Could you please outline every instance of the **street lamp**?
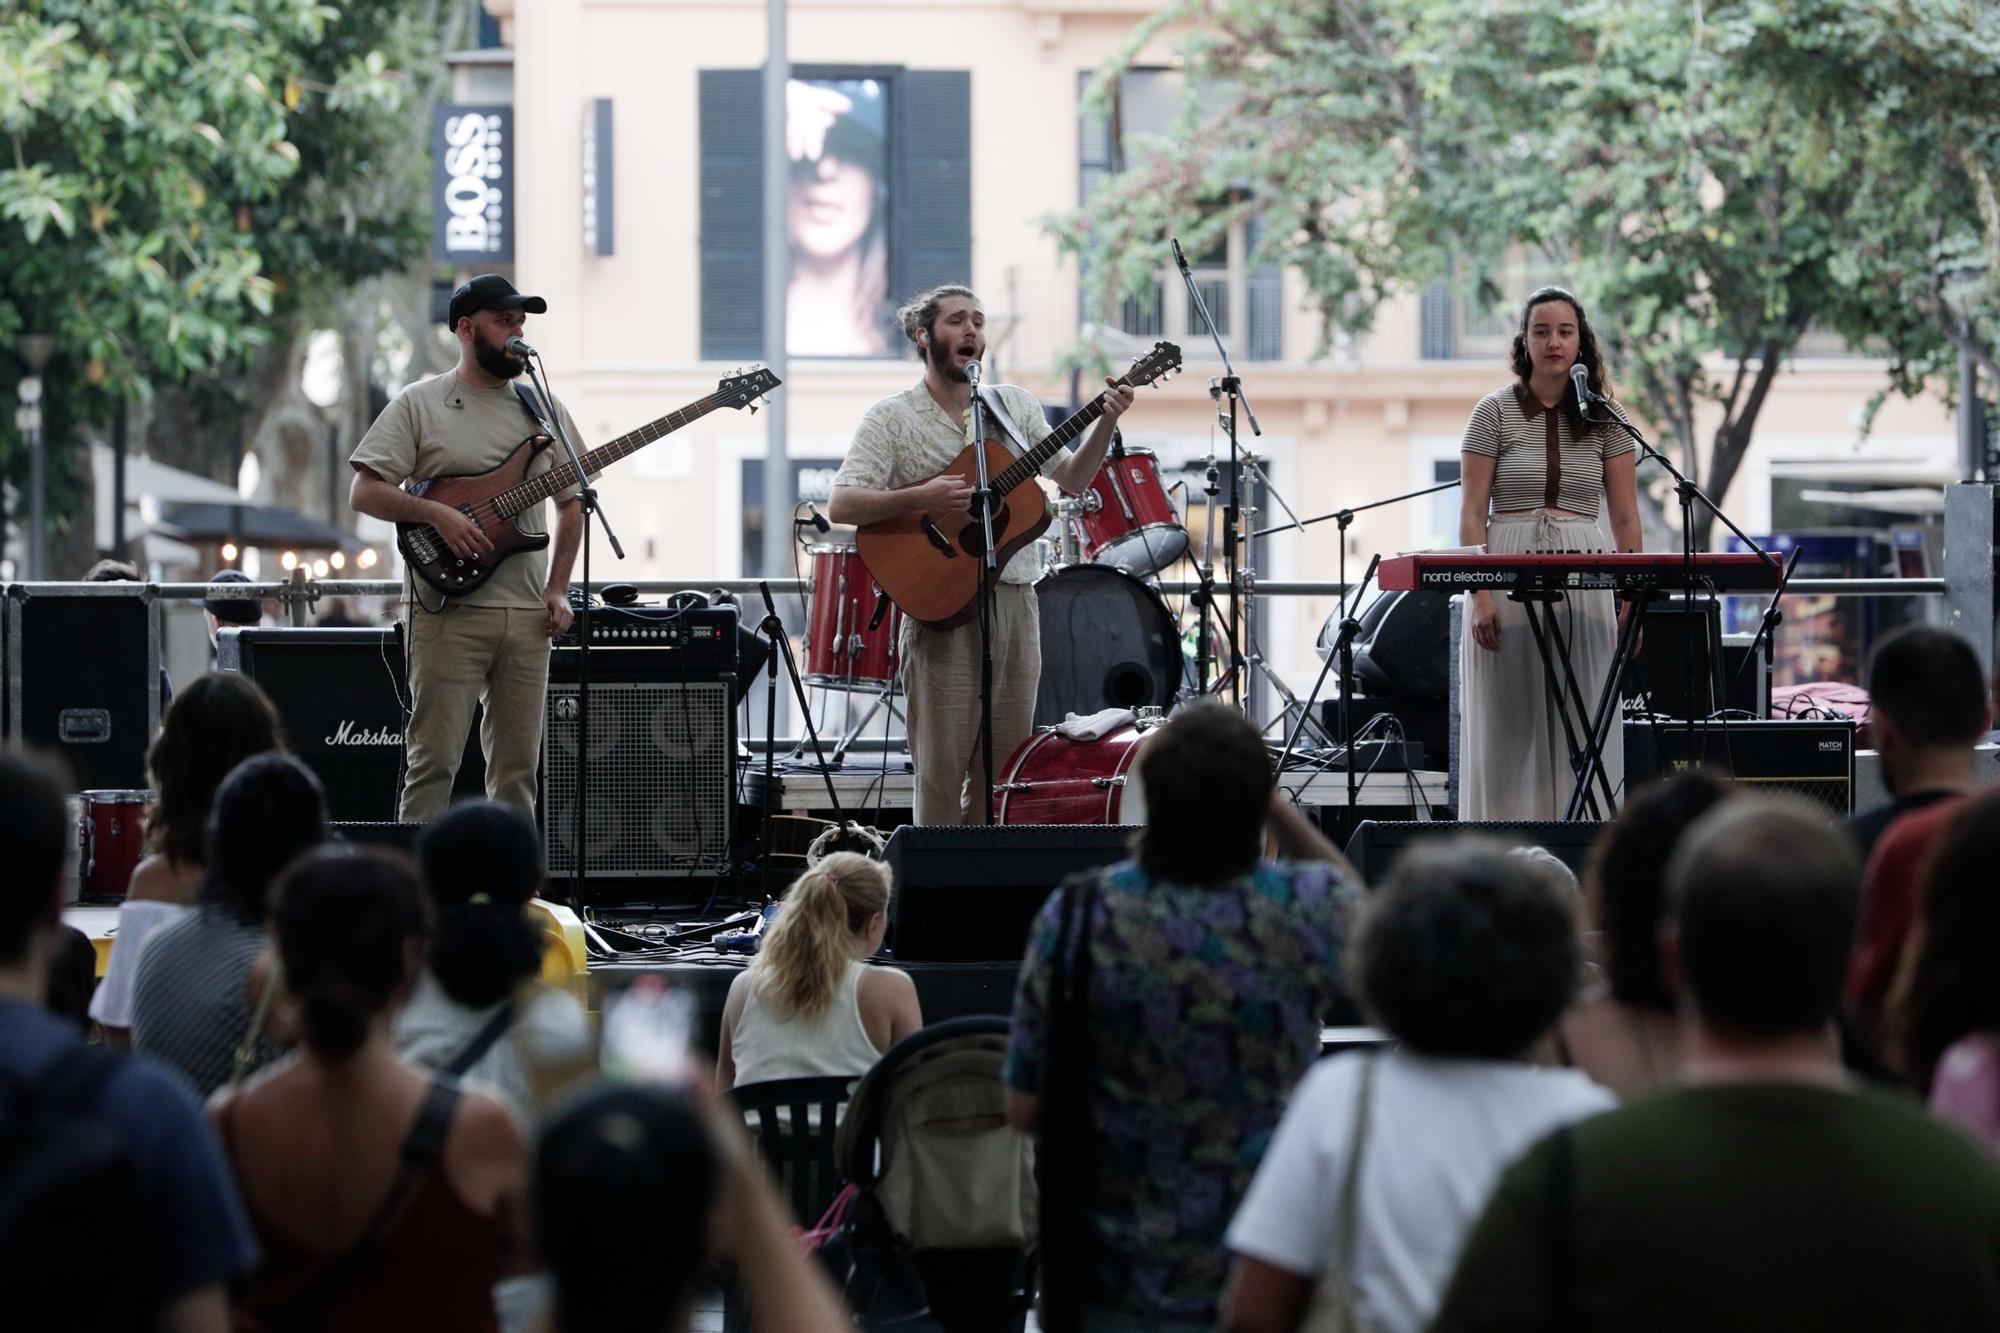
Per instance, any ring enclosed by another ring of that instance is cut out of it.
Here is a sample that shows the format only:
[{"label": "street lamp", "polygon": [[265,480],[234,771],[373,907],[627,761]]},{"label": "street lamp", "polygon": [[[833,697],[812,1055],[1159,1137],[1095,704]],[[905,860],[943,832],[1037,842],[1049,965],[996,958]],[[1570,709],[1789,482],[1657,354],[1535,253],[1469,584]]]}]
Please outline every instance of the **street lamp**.
[{"label": "street lamp", "polygon": [[46,455],[43,433],[41,373],[53,351],[53,337],[45,334],[22,334],[16,338],[15,350],[29,372],[19,381],[16,423],[30,456],[30,525],[28,555],[28,577],[32,582],[45,578],[46,505]]}]

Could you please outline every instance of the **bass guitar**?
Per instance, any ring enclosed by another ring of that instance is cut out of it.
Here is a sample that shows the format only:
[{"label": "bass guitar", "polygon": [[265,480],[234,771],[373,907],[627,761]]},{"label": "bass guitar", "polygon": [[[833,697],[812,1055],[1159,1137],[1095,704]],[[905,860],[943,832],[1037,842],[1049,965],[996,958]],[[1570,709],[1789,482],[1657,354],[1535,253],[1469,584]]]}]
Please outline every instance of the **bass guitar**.
[{"label": "bass guitar", "polygon": [[[907,617],[936,628],[954,628],[977,615],[985,532],[976,515],[962,511],[918,511],[860,526],[856,536],[857,552],[878,586]],[[992,526],[998,569],[1048,527],[1049,517],[1040,488],[1029,485],[1049,460],[1100,418],[1103,410],[1101,396],[1085,405],[1019,458],[997,435],[983,442],[993,499]],[[1134,388],[1156,383],[1182,366],[1181,350],[1173,344],[1160,341],[1116,382]],[[952,475],[968,486],[977,486],[976,461],[970,443],[938,476]],[[1024,485],[1028,487],[1018,503],[1010,503],[1010,496]]]},{"label": "bass guitar", "polygon": [[[547,547],[550,535],[524,533],[517,516],[542,501],[579,483],[577,467],[565,461],[530,479],[525,474],[531,459],[553,441],[539,433],[525,439],[500,465],[483,473],[412,480],[403,485],[407,492],[454,507],[477,524],[494,549],[488,556],[461,557],[453,552],[433,526],[397,523],[397,544],[413,573],[436,591],[457,597],[482,586],[506,558]],[[721,379],[716,392],[580,456],[585,475],[596,475],[605,467],[717,409],[749,407],[754,414],[760,399],[782,383],[768,368],[756,367]]]}]

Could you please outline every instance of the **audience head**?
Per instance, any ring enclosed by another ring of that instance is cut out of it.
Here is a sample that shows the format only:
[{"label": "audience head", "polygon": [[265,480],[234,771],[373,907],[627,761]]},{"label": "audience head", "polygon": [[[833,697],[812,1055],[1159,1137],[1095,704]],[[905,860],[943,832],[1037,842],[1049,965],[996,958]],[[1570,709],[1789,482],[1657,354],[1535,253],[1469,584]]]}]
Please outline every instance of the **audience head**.
[{"label": "audience head", "polygon": [[1197,884],[1221,883],[1250,872],[1261,855],[1273,787],[1272,764],[1261,734],[1240,713],[1217,700],[1204,700],[1184,706],[1144,744],[1137,763],[1146,798],[1146,822],[1134,845],[1141,867],[1155,879]]},{"label": "audience head", "polygon": [[85,582],[140,582],[140,573],[136,565],[130,562],[113,559],[101,559],[94,563],[87,571],[84,577]]},{"label": "audience head", "polygon": [[512,807],[488,799],[455,804],[422,832],[416,852],[437,919],[428,950],[431,972],[448,995],[470,1008],[484,1008],[505,998],[524,980],[538,973],[544,948],[542,932],[525,908],[544,884],[543,852],[532,820]]},{"label": "audience head", "polygon": [[333,844],[309,852],[284,873],[274,894],[272,921],[287,989],[299,1006],[305,1044],[316,1057],[338,1060],[361,1048],[377,1018],[399,1005],[413,982],[427,921],[422,893],[409,861],[385,850]]},{"label": "audience head", "polygon": [[1702,1026],[1742,1038],[1775,1039],[1819,1032],[1837,1015],[1858,917],[1861,870],[1854,844],[1819,809],[1797,798],[1742,794],[1713,808],[1691,824],[1669,860],[1666,878],[1682,985]]},{"label": "audience head", "polygon": [[7,870],[0,878],[0,967],[14,967],[26,960],[31,944],[60,921],[61,882],[66,849],[73,830],[65,799],[70,780],[56,761],[16,749],[0,749],[0,809],[7,813],[0,821],[0,862]]},{"label": "audience head", "polygon": [[[708,1222],[719,1187],[720,1163],[703,1118],[682,1095],[656,1086],[613,1083],[584,1095],[548,1124],[540,1138],[534,1167],[533,1204],[542,1253],[555,1283],[556,1327],[567,1333],[653,1333],[683,1318],[708,1251]],[[649,1273],[646,1283],[605,1280],[605,1273]]]},{"label": "audience head", "polygon": [[218,786],[237,765],[253,755],[284,749],[283,727],[272,701],[252,679],[237,672],[210,672],[189,683],[172,701],[146,759],[157,800],[149,816],[148,831],[151,849],[184,866],[203,866],[208,860],[207,826]]},{"label": "audience head", "polygon": [[1460,836],[1406,850],[1368,905],[1357,936],[1358,978],[1365,1006],[1382,1028],[1417,1052],[1437,1056],[1494,1059],[1517,1058],[1554,1025],[1573,994],[1581,959],[1571,892],[1536,860],[1511,855],[1505,844],[1473,836]]},{"label": "audience head", "polygon": [[274,880],[293,860],[325,839],[324,793],[317,778],[299,760],[279,753],[255,754],[232,770],[217,789],[208,827],[209,857],[203,900],[223,906],[248,923],[262,924],[267,915],[269,891]]},{"label": "audience head", "polygon": [[783,906],[770,925],[750,969],[751,981],[761,999],[782,1014],[816,1014],[831,1002],[847,964],[859,954],[873,954],[885,930],[892,885],[886,865],[853,852],[835,852],[813,865],[791,886]]},{"label": "audience head", "polygon": [[1660,932],[1667,913],[1664,873],[1671,854],[1691,823],[1732,793],[1727,780],[1706,771],[1691,771],[1645,787],[1629,798],[1593,847],[1585,876],[1585,901],[1589,920],[1603,935],[1603,962],[1613,1000],[1631,1007],[1671,1012],[1677,1005],[1674,991],[1661,968]]},{"label": "audience head", "polygon": [[1990,789],[1966,802],[1951,818],[1931,852],[1918,896],[1924,907],[1889,1002],[1889,1055],[1917,1090],[1928,1093],[1940,1058],[1953,1043],[1972,1033],[2000,1030],[2000,901],[1994,890],[1995,867],[2000,865],[2000,790]]},{"label": "audience head", "polygon": [[1870,705],[1870,727],[1888,768],[1909,751],[1970,748],[1989,727],[1987,684],[1974,648],[1964,637],[1947,630],[1920,625],[1894,633],[1879,643],[1870,660],[1867,683]]},{"label": "audience head", "polygon": [[[263,610],[261,601],[247,598],[211,598],[204,598],[202,604],[210,619],[212,633],[222,625],[243,626],[254,626],[261,623]],[[208,580],[210,584],[231,583],[248,583],[252,581],[244,572],[231,568],[217,570]]]}]

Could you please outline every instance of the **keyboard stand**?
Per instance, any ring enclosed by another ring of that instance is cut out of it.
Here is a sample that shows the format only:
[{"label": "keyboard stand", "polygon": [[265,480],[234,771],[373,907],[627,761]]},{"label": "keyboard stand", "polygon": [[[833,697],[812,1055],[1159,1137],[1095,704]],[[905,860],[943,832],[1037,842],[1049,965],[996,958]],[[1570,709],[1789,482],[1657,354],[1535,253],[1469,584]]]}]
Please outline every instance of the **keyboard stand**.
[{"label": "keyboard stand", "polygon": [[[1546,692],[1563,728],[1575,780],[1563,817],[1566,822],[1586,818],[1605,820],[1615,810],[1616,798],[1604,766],[1603,753],[1624,673],[1641,618],[1628,615],[1619,637],[1611,667],[1594,713],[1585,703],[1575,674],[1569,646],[1560,629],[1556,608],[1567,599],[1562,591],[1510,592],[1510,598],[1522,605],[1544,669]],[[1601,807],[1598,800],[1599,788],[1604,798]]]}]

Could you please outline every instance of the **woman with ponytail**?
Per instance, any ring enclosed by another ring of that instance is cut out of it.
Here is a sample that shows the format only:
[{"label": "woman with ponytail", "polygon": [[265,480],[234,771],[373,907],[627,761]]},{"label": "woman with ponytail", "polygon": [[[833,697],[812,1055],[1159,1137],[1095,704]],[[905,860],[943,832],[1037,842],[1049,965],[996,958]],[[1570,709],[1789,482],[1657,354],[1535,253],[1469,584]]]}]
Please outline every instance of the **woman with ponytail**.
[{"label": "woman with ponytail", "polygon": [[425,965],[411,1000],[396,1019],[394,1031],[399,1052],[417,1064],[475,1080],[494,1092],[530,1131],[554,1099],[575,1080],[594,1072],[591,1032],[583,1009],[573,995],[538,982],[546,938],[528,906],[545,884],[542,849],[532,821],[515,809],[492,800],[457,803],[426,828],[417,845],[418,860],[435,917]]},{"label": "woman with ponytail", "polygon": [[500,1102],[405,1063],[391,1040],[391,1020],[416,983],[429,916],[414,873],[403,858],[379,851],[328,845],[298,861],[279,884],[272,920],[286,984],[298,1011],[302,1040],[298,1053],[215,1104],[212,1111],[256,1231],[263,1257],[237,1307],[238,1330],[314,1328],[324,1333],[392,1328],[492,1330],[497,1327],[492,1284],[518,1265],[524,1227],[527,1160],[522,1134]]},{"label": "woman with ponytail", "polygon": [[720,1088],[787,1078],[864,1074],[892,1044],[923,1026],[915,985],[905,972],[864,962],[879,950],[886,932],[891,886],[886,866],[854,852],[835,852],[815,864],[793,886],[749,969],[735,978],[726,1001],[719,1044],[717,1082]]}]

